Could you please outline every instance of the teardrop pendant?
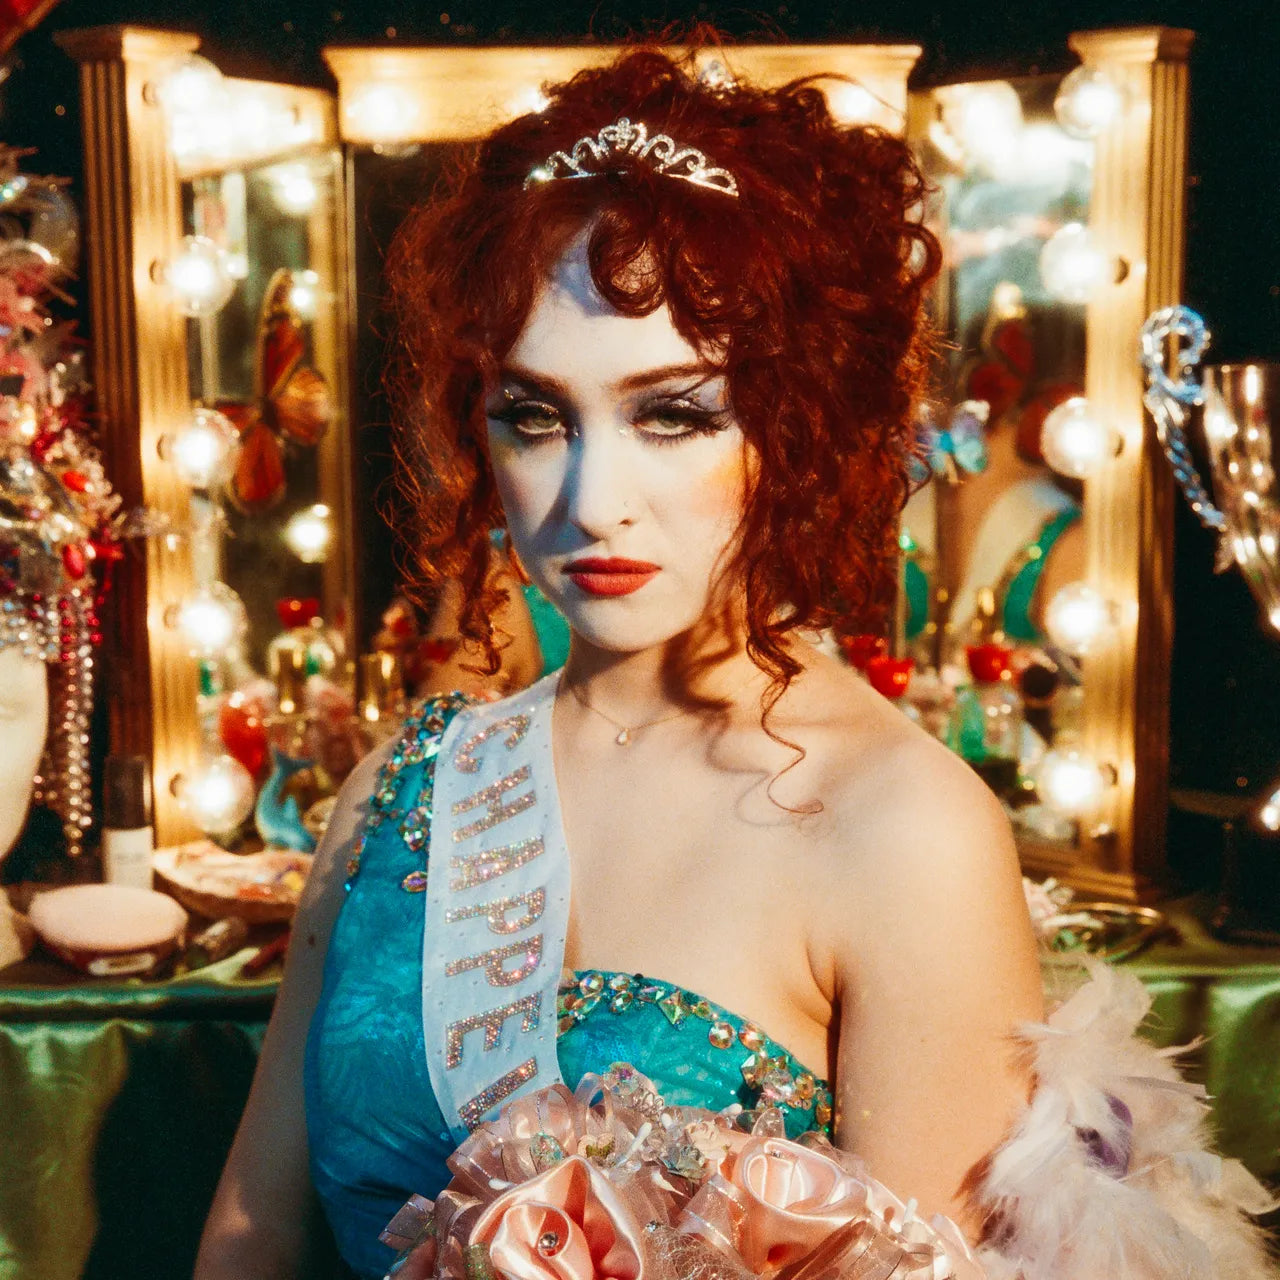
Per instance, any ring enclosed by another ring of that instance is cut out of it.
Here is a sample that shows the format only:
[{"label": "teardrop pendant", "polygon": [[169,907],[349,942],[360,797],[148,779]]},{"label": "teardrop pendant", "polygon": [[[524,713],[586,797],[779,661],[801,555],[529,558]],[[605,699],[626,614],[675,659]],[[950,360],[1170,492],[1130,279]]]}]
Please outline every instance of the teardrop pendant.
[{"label": "teardrop pendant", "polygon": [[615,739],[615,744],[622,746],[630,745],[630,735],[628,729],[624,728],[618,734]]}]

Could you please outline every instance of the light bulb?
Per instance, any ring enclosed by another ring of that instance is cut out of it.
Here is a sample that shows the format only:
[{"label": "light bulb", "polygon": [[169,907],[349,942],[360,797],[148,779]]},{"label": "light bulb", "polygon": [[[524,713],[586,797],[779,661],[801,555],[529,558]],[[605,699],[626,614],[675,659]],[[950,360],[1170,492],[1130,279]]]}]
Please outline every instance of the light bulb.
[{"label": "light bulb", "polygon": [[201,317],[215,314],[231,298],[236,283],[227,267],[226,256],[213,241],[201,236],[185,236],[175,254],[161,267],[159,273],[182,313],[190,317]]},{"label": "light bulb", "polygon": [[155,96],[167,114],[197,117],[220,106],[225,89],[224,79],[219,69],[209,60],[193,52],[177,62],[156,85]]},{"label": "light bulb", "polygon": [[224,414],[205,406],[196,406],[186,424],[174,435],[161,437],[160,455],[173,466],[179,479],[191,489],[215,489],[227,479],[234,467],[239,450],[239,436],[233,424]]},{"label": "light bulb", "polygon": [[1088,228],[1079,223],[1069,223],[1059,229],[1046,243],[1040,253],[1039,264],[1042,282],[1050,294],[1064,302],[1084,304],[1107,282],[1107,263],[1105,257],[1096,247]]},{"label": "light bulb", "polygon": [[864,124],[876,119],[880,105],[874,94],[862,84],[857,82],[831,81],[823,85],[829,111],[837,121],[847,124]]},{"label": "light bulb", "polygon": [[1109,782],[1107,775],[1090,757],[1075,748],[1050,750],[1042,759],[1037,774],[1037,790],[1043,803],[1066,816],[1081,817],[1096,809]]},{"label": "light bulb", "polygon": [[1063,130],[1072,137],[1080,139],[1094,139],[1119,118],[1124,106],[1124,96],[1118,85],[1104,72],[1096,68],[1080,66],[1064,78],[1054,101],[1054,111]]},{"label": "light bulb", "polygon": [[1046,417],[1042,426],[1041,445],[1045,459],[1053,470],[1065,476],[1084,479],[1095,474],[1120,453],[1121,436],[1113,426],[1101,420],[1084,397],[1071,397],[1054,408]]},{"label": "light bulb", "polygon": [[323,504],[314,504],[295,513],[287,522],[282,533],[287,546],[305,563],[320,563],[326,559],[332,541],[333,533],[330,508]]},{"label": "light bulb", "polygon": [[1107,632],[1115,625],[1117,612],[1112,602],[1091,586],[1081,581],[1063,587],[1051,598],[1045,613],[1045,628],[1052,642],[1070,655],[1083,656],[1093,651]]},{"label": "light bulb", "polygon": [[282,212],[297,216],[305,215],[314,208],[319,198],[319,186],[309,166],[299,162],[274,166],[266,172],[271,185],[273,201]]},{"label": "light bulb", "polygon": [[240,155],[260,154],[277,146],[287,138],[287,130],[293,119],[284,119],[281,112],[261,93],[239,87],[229,103],[229,111],[224,115],[223,128],[230,147]]},{"label": "light bulb", "polygon": [[1022,104],[1016,90],[1006,80],[979,84],[953,86],[942,93],[942,119],[947,129],[960,144],[971,160],[997,173],[1005,171],[1016,155],[1023,122]]},{"label": "light bulb", "polygon": [[166,610],[165,622],[179,631],[192,657],[215,658],[223,656],[241,642],[247,631],[247,617],[243,603],[235,592],[224,583],[215,582],[207,587],[198,589],[186,597],[181,603]]},{"label": "light bulb", "polygon": [[254,806],[255,790],[253,778],[244,765],[227,753],[202,761],[190,775],[177,775],[171,787],[180,807],[206,834],[219,835],[234,831],[248,816]]},{"label": "light bulb", "polygon": [[374,83],[360,87],[345,104],[344,113],[347,123],[344,132],[348,137],[370,142],[393,142],[414,137],[417,129],[419,112],[418,100],[406,86],[391,83]]},{"label": "light bulb", "polygon": [[1274,832],[1280,831],[1280,789],[1276,789],[1268,798],[1258,812],[1258,820],[1268,830]]},{"label": "light bulb", "polygon": [[227,124],[231,99],[221,72],[205,58],[193,54],[182,60],[156,86],[156,96],[165,111],[169,148],[179,160],[226,158],[231,150]]},{"label": "light bulb", "polygon": [[290,304],[302,319],[312,319],[317,312],[319,275],[315,270],[308,269],[300,272],[295,272],[289,294]]}]

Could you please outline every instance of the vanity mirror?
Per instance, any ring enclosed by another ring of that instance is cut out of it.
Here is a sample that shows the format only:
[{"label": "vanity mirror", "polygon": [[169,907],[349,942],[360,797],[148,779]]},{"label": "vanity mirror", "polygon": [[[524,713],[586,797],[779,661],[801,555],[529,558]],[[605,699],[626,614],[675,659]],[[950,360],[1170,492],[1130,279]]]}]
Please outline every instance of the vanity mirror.
[{"label": "vanity mirror", "polygon": [[[903,522],[904,586],[899,641],[921,664],[943,673],[940,685],[969,682],[952,712],[947,739],[985,773],[1010,807],[1025,867],[1101,896],[1138,899],[1158,892],[1164,860],[1171,539],[1170,491],[1144,411],[1134,335],[1146,304],[1176,293],[1182,270],[1187,31],[1145,28],[1077,34],[1069,42],[1081,65],[1071,73],[941,86],[912,95],[909,132],[935,185],[931,215],[944,246],[945,267],[934,301],[944,344],[936,401],[925,424],[933,479],[910,502]],[[990,740],[992,723],[1007,717],[1010,686],[1019,687],[1027,721],[1003,759]],[[995,682],[995,667],[1013,662],[1014,679]]]},{"label": "vanity mirror", "polygon": [[[114,657],[105,686],[113,749],[152,759],[157,837],[167,844],[196,833],[196,819],[217,823],[199,804],[217,802],[239,821],[251,782],[228,757],[205,708],[224,681],[264,664],[280,598],[311,599],[339,638],[349,619],[350,436],[346,416],[346,229],[334,99],[322,91],[225,78],[196,53],[197,39],[177,33],[113,26],[63,34],[59,42],[81,65],[95,383],[107,456],[126,504],[146,507],[154,531],[142,563],[125,564],[108,632]],[[177,795],[193,778],[205,779],[208,796],[182,809]]]}]

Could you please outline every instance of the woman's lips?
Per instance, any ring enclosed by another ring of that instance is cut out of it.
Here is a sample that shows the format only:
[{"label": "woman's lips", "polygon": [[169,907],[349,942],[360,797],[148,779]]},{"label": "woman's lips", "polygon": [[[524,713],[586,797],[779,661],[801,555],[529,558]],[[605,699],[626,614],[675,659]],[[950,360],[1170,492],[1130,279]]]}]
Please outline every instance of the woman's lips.
[{"label": "woman's lips", "polygon": [[623,596],[637,591],[660,571],[660,567],[651,563],[623,558],[586,557],[569,562],[564,570],[577,587],[591,595],[602,596]]}]

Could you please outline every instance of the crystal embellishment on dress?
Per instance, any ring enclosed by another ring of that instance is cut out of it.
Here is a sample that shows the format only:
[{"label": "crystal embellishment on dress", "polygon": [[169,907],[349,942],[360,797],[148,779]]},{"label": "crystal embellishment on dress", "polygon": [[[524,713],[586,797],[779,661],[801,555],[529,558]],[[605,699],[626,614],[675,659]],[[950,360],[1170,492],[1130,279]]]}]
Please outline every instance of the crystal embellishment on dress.
[{"label": "crystal embellishment on dress", "polygon": [[560,179],[583,179],[602,176],[609,171],[609,160],[620,157],[639,161],[664,176],[680,180],[735,198],[739,195],[736,180],[728,170],[712,166],[703,152],[675,141],[671,136],[661,133],[650,136],[646,124],[623,117],[601,128],[594,137],[587,135],[577,140],[568,152],[555,151],[525,179],[524,187]]},{"label": "crystal embellishment on dress", "polygon": [[[423,703],[405,723],[387,759],[379,771],[365,824],[356,839],[346,863],[346,890],[350,890],[359,871],[365,847],[371,836],[385,824],[399,822],[407,817],[396,805],[405,769],[433,760],[446,727],[455,714],[472,704],[473,698],[457,693],[434,697]],[[421,782],[421,790],[415,805],[410,807],[414,814],[411,829],[416,829],[419,822],[429,825],[433,775],[430,765]],[[420,888],[402,883],[408,892],[419,892]],[[410,834],[403,832],[407,841]]]}]

